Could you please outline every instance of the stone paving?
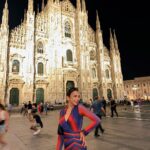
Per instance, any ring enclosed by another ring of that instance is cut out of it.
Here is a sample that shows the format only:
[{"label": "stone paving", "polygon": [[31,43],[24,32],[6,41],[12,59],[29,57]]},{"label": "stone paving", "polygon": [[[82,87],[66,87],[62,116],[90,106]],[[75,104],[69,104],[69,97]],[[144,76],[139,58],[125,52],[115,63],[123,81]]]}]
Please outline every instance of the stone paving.
[{"label": "stone paving", "polygon": [[[105,133],[96,139],[93,135],[93,132],[89,134],[86,138],[88,146],[88,150],[150,150],[150,110],[150,106],[142,106],[141,112],[136,112],[132,111],[128,106],[126,110],[122,108],[123,107],[118,108],[119,117],[117,119],[116,117],[112,118],[109,116],[110,114],[109,110],[106,118],[103,118],[102,123],[105,129]],[[59,115],[59,111],[58,110],[54,111],[51,111],[47,116],[43,114],[42,118],[44,125],[44,127],[39,135],[33,137],[33,133],[30,129],[30,124],[27,118],[22,116],[21,114],[17,113],[12,114],[10,118],[10,125],[9,130],[5,137],[8,143],[9,150],[55,150],[56,143],[57,139],[57,124]],[[85,118],[84,123],[85,127],[89,122],[89,120]],[[2,149],[0,146],[0,150],[4,150]]]}]

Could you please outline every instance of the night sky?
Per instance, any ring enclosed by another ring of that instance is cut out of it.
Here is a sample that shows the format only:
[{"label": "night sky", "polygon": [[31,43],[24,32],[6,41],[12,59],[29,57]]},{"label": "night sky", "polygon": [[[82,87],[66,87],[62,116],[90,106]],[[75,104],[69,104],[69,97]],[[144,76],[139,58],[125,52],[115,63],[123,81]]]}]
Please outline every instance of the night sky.
[{"label": "night sky", "polygon": [[[101,24],[101,28],[103,32],[103,36],[105,45],[109,48],[109,28],[115,29],[121,56],[122,69],[124,80],[131,79],[135,77],[150,76],[150,42],[148,41],[150,36],[150,25],[149,21],[148,2],[144,0],[143,1],[129,0],[85,0],[89,16],[89,24],[95,29],[96,10],[98,10],[99,15]],[[14,28],[16,25],[20,24],[22,18],[24,14],[24,9],[27,8],[27,0],[8,0],[9,8],[10,18],[9,22],[10,28]],[[2,11],[4,4],[5,0],[0,0],[0,23],[1,19]],[[35,7],[37,7],[37,3],[41,4],[41,0],[35,0]],[[75,6],[76,0],[71,0]]]}]

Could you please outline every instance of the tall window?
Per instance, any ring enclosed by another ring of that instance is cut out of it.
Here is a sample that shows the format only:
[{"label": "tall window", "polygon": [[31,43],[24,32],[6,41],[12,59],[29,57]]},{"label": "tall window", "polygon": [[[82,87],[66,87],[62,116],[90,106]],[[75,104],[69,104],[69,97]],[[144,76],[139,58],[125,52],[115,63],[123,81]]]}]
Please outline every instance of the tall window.
[{"label": "tall window", "polygon": [[71,26],[69,22],[67,20],[65,23],[65,37],[67,37],[71,38]]},{"label": "tall window", "polygon": [[95,78],[96,78],[96,72],[95,68],[92,68],[92,77]]},{"label": "tall window", "polygon": [[41,42],[39,42],[37,46],[37,53],[39,53],[43,54],[43,43]]},{"label": "tall window", "polygon": [[44,70],[43,63],[39,62],[41,63],[38,63],[38,73],[39,75],[43,75]]},{"label": "tall window", "polygon": [[73,61],[72,52],[71,50],[67,50],[67,61]]},{"label": "tall window", "polygon": [[12,67],[12,72],[15,73],[19,73],[20,62],[17,60],[13,60]]},{"label": "tall window", "polygon": [[110,78],[109,74],[109,70],[108,69],[104,72],[106,73],[106,78],[109,79]]}]

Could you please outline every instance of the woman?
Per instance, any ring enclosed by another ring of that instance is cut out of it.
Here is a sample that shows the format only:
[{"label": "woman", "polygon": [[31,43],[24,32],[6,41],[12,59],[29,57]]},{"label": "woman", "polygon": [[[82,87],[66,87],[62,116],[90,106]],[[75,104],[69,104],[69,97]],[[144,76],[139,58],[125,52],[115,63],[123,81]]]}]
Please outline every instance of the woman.
[{"label": "woman", "polygon": [[[74,87],[74,88],[69,89],[67,93],[67,97],[68,103],[67,107],[61,110],[60,115],[58,130],[58,139],[57,143],[56,150],[62,150],[63,147],[63,145],[65,150],[87,150],[85,138],[86,135],[90,132],[98,125],[100,121],[98,117],[93,113],[86,109],[83,105],[77,103],[79,103],[80,96],[77,88]],[[89,118],[92,122],[84,129],[82,129],[83,117],[84,116],[85,116]]]},{"label": "woman", "polygon": [[3,138],[5,133],[6,132],[8,131],[8,125],[9,115],[7,111],[5,111],[5,107],[1,104],[0,105],[0,144],[4,146],[7,144],[6,141],[5,142]]}]

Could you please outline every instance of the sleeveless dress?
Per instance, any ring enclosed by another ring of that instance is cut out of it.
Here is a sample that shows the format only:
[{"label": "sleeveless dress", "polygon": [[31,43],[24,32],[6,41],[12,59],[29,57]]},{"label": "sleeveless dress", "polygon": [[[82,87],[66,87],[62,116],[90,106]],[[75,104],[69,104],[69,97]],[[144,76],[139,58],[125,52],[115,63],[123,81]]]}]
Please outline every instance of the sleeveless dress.
[{"label": "sleeveless dress", "polygon": [[[100,121],[98,117],[93,113],[91,112],[82,105],[80,104],[76,106],[72,109],[72,110],[70,115],[67,121],[65,120],[65,116],[67,109],[67,108],[61,110],[60,115],[59,123],[58,128],[58,138],[56,150],[62,150],[63,147],[63,145],[65,150],[87,150],[87,147],[82,146],[82,142],[80,139],[80,133],[82,130],[85,136],[90,132],[98,125]],[[92,121],[83,131],[82,128],[83,120],[83,116],[85,116],[91,120]]]}]

